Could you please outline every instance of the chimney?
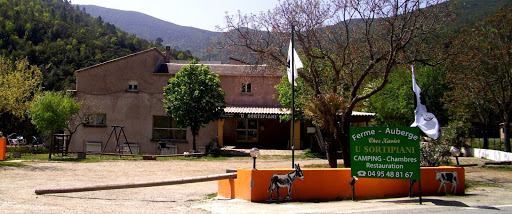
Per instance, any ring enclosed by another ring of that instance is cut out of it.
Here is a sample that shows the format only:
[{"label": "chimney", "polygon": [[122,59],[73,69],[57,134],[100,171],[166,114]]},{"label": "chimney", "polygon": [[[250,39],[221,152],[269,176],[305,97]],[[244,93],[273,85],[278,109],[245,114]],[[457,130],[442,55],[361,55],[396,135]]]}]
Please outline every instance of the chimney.
[{"label": "chimney", "polygon": [[170,57],[171,59],[170,52],[170,46],[166,46],[165,55],[165,62],[168,63],[170,62]]}]

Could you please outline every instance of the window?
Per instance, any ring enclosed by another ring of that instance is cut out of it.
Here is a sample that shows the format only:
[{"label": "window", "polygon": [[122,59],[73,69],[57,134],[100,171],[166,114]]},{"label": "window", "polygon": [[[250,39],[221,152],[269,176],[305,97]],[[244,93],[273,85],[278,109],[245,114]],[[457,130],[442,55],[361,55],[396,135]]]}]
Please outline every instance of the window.
[{"label": "window", "polygon": [[176,123],[171,117],[167,116],[153,116],[153,140],[169,140],[173,139],[178,140],[185,140],[186,138],[186,130],[177,127]]},{"label": "window", "polygon": [[251,83],[242,83],[242,87],[241,92],[244,93],[251,94],[252,92],[252,88]]},{"label": "window", "polygon": [[137,92],[138,90],[138,82],[135,80],[129,80],[128,82],[128,86],[127,91],[130,92]]},{"label": "window", "polygon": [[94,114],[90,113],[85,115],[85,125],[88,126],[92,126],[105,127],[106,125],[106,114],[102,113],[98,113]]},{"label": "window", "polygon": [[237,141],[240,142],[257,142],[258,140],[258,120],[256,119],[239,118],[238,120],[237,118]]}]

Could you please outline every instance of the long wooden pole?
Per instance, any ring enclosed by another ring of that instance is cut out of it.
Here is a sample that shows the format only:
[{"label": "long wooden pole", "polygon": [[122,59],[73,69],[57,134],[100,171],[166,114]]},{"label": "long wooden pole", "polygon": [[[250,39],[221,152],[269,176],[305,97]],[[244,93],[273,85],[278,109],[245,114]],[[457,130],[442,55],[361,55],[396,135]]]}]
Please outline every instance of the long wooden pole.
[{"label": "long wooden pole", "polygon": [[176,179],[165,181],[156,182],[138,183],[125,184],[109,185],[102,185],[85,187],[71,188],[50,189],[36,190],[34,192],[38,195],[57,193],[67,193],[76,192],[95,191],[104,190],[121,189],[132,188],[151,187],[158,186],[171,185],[191,183],[203,182],[210,181],[228,179],[233,179],[237,178],[237,173],[228,173],[224,174],[219,174],[206,176],[192,177],[180,179]]}]

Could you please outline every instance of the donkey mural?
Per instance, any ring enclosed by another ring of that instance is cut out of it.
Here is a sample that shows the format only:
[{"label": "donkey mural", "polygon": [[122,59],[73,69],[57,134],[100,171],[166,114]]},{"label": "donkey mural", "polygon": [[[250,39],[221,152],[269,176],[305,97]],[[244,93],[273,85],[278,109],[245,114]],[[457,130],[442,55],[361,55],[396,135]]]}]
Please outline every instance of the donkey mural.
[{"label": "donkey mural", "polygon": [[278,198],[281,199],[279,192],[280,187],[286,187],[288,190],[287,194],[286,199],[291,199],[290,193],[291,193],[292,186],[295,179],[298,178],[302,180],[304,180],[303,172],[302,171],[299,164],[295,164],[295,170],[290,172],[286,174],[275,174],[271,177],[270,182],[270,184],[267,191],[268,193],[270,190],[270,199],[268,200],[273,200],[273,193],[274,189],[276,190]]}]

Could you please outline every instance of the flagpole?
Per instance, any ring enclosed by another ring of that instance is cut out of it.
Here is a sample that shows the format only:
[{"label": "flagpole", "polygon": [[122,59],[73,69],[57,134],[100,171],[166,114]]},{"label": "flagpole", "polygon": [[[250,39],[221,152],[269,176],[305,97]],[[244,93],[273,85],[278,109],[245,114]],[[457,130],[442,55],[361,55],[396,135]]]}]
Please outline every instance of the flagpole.
[{"label": "flagpole", "polygon": [[291,43],[292,49],[291,58],[292,84],[291,82],[292,92],[292,126],[291,124],[292,130],[291,142],[292,148],[292,169],[295,168],[294,159],[294,155],[295,127],[295,117],[294,98],[294,89],[295,79],[294,75],[295,71],[295,66],[294,57],[295,59],[294,52],[294,36],[295,26],[299,23],[296,21],[292,21],[291,26],[292,30],[291,35]]}]

